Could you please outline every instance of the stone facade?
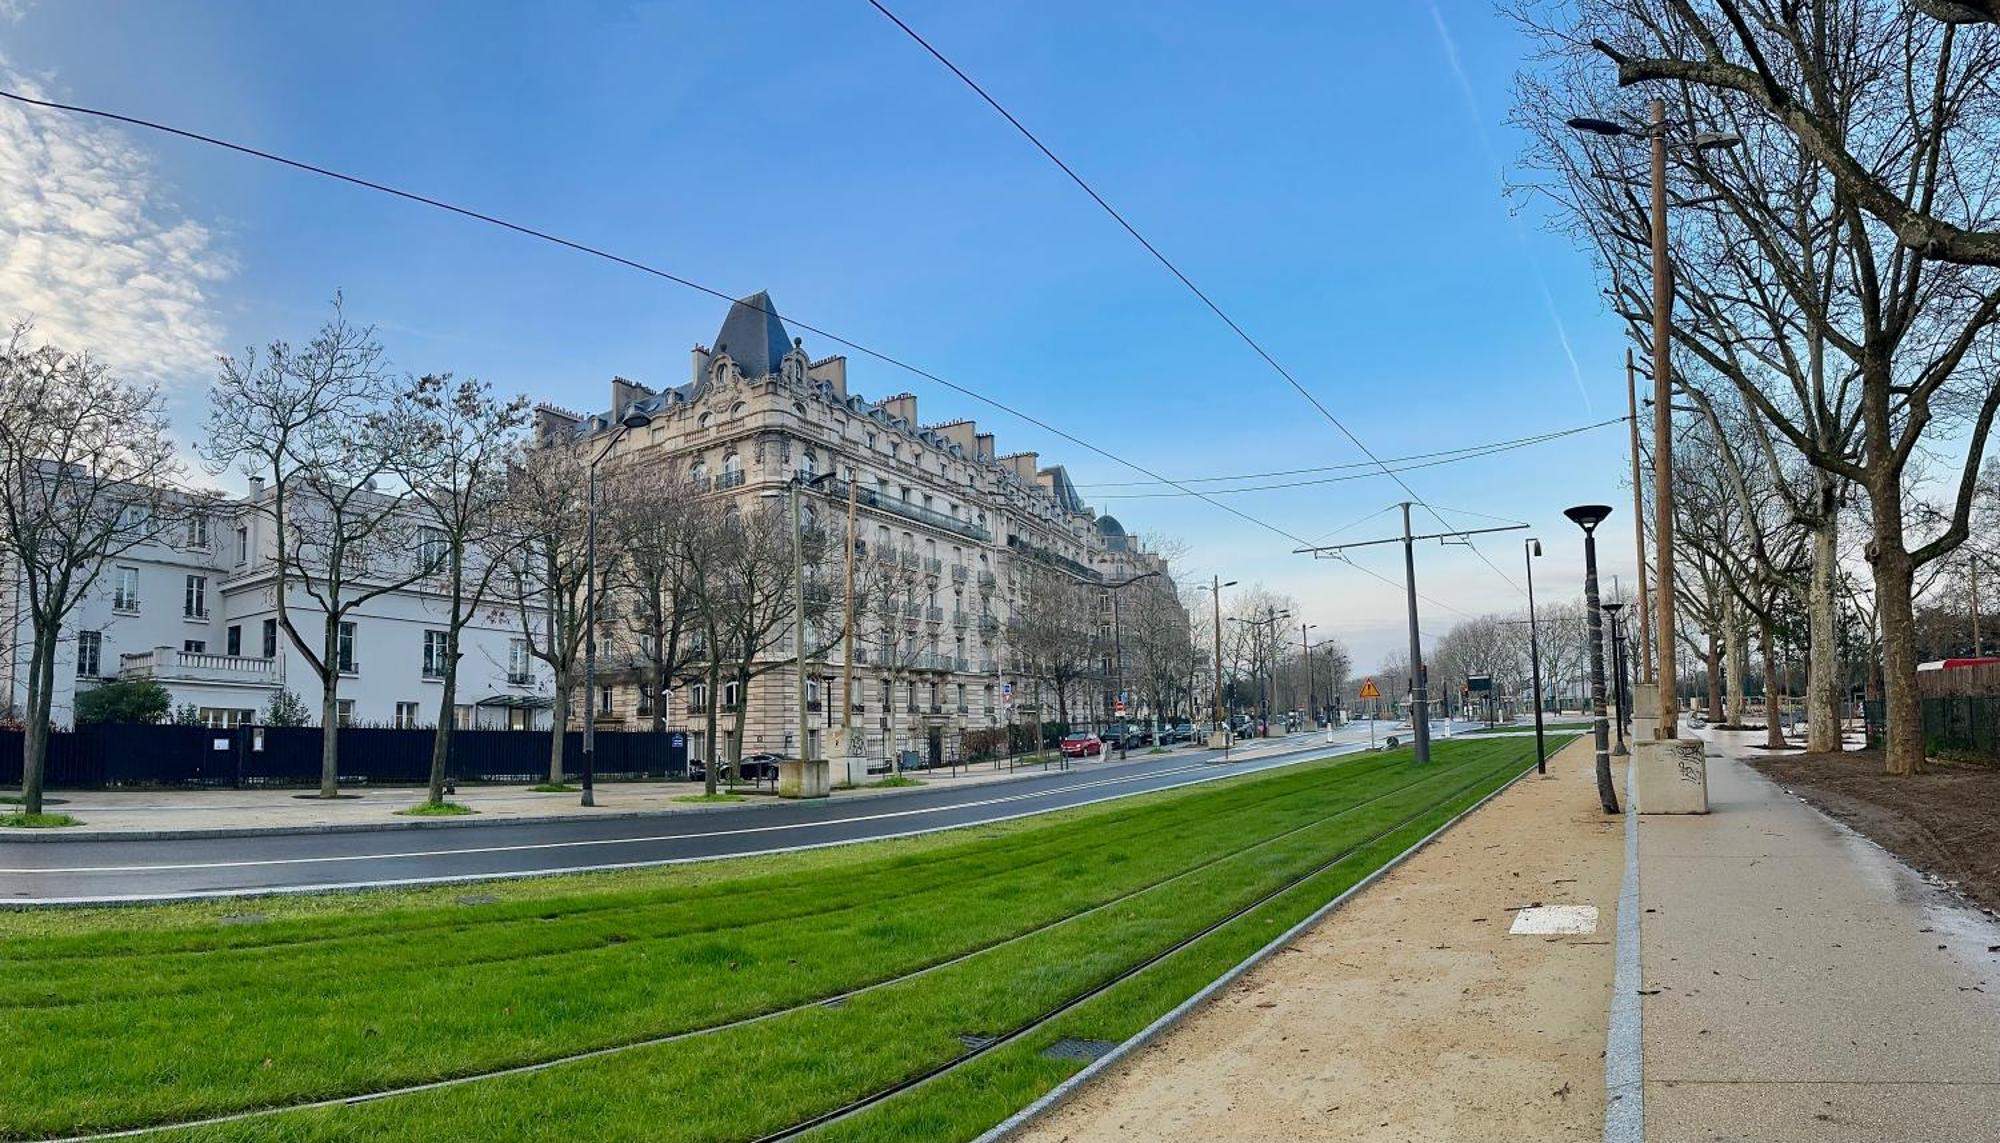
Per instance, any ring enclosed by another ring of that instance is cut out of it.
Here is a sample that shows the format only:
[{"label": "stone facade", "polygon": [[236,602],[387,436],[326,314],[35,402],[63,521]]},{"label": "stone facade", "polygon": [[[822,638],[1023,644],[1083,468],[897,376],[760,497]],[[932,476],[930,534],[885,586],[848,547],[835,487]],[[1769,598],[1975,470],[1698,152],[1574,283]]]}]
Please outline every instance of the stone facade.
[{"label": "stone facade", "polygon": [[[617,440],[606,471],[653,465],[677,466],[710,495],[735,497],[747,511],[759,498],[782,493],[796,477],[827,477],[801,507],[804,522],[836,540],[845,535],[848,503],[853,500],[858,581],[894,614],[867,607],[852,646],[854,691],[845,697],[866,758],[883,759],[897,749],[946,758],[957,749],[960,731],[1001,726],[1014,714],[1002,696],[1009,683],[1022,703],[1030,691],[1011,664],[1005,635],[1020,598],[1019,568],[1031,558],[1092,584],[1164,566],[1119,527],[1084,504],[1062,465],[1043,465],[1035,452],[998,453],[994,438],[968,419],[925,425],[909,392],[873,402],[848,391],[845,357],[812,358],[788,334],[766,294],[734,302],[712,346],[695,346],[687,383],[659,389],[621,378],[612,380],[609,411],[586,417],[545,406],[538,411],[543,439],[603,439],[634,406],[652,421]],[[751,682],[741,713],[724,715],[720,735],[743,734],[742,752],[797,752],[796,685],[789,639],[770,653],[781,662]],[[842,718],[840,683],[847,648],[842,644],[807,669],[813,683],[814,754],[823,757]],[[642,727],[637,680],[613,667],[596,699],[600,727]],[[690,729],[692,756],[706,757],[697,684],[677,681],[665,714],[670,725]],[[843,548],[830,544],[836,575]]]}]

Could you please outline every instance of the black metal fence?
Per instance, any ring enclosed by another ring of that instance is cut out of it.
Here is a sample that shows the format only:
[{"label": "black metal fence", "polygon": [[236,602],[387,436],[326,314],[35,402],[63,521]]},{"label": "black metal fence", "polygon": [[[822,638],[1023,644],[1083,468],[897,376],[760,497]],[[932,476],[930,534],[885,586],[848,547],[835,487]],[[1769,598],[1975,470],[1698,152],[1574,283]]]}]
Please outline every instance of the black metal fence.
[{"label": "black metal fence", "polygon": [[[2000,695],[1923,695],[1921,702],[1925,754],[1934,757],[1988,763],[2000,763]],[[1884,703],[1877,698],[1864,704],[1867,745],[1873,749],[1883,746]]]},{"label": "black metal fence", "polygon": [[[211,728],[198,726],[106,724],[51,734],[45,780],[48,787],[77,789],[128,786],[318,786],[322,730],[310,727],[263,727]],[[434,734],[430,729],[349,728],[339,730],[339,781],[345,785],[408,785],[428,782]],[[548,733],[499,730],[454,730],[448,774],[454,782],[540,782],[550,774],[551,741]],[[595,736],[595,773],[603,780],[678,779],[687,775],[686,732],[599,732]],[[25,734],[0,729],[0,786],[20,785]],[[564,762],[571,778],[579,773],[583,734],[574,730],[566,735]]]}]

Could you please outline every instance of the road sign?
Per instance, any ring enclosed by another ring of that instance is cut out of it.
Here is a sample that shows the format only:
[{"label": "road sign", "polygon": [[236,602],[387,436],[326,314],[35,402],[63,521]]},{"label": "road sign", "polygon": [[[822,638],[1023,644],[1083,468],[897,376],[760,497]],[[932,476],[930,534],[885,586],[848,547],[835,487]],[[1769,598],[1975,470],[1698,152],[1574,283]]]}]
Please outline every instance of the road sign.
[{"label": "road sign", "polygon": [[1003,704],[1012,705],[1014,694],[1014,688],[1012,683],[1003,683],[1001,689]]},{"label": "road sign", "polygon": [[1382,696],[1379,688],[1372,677],[1364,680],[1357,697],[1364,699],[1378,699]]},{"label": "road sign", "polygon": [[1114,713],[1118,716],[1123,717],[1126,713],[1126,701],[1121,697],[1115,701],[1114,708]]}]

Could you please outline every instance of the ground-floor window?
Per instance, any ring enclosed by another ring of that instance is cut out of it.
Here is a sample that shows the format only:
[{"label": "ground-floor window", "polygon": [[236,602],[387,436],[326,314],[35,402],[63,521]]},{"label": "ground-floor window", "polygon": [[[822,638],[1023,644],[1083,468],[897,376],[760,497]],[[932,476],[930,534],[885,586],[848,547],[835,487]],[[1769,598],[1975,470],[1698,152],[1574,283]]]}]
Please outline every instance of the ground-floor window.
[{"label": "ground-floor window", "polygon": [[398,701],[395,706],[394,727],[408,729],[417,729],[419,716],[419,704],[415,702],[406,702]]},{"label": "ground-floor window", "polygon": [[336,709],[336,727],[349,727],[353,725],[354,719],[354,699],[338,699]]},{"label": "ground-floor window", "polygon": [[508,729],[513,730],[519,730],[524,731],[530,729],[529,720],[529,712],[522,708],[509,708],[508,715]]},{"label": "ground-floor window", "polygon": [[454,707],[454,720],[456,729],[472,729],[475,725],[475,709],[472,705],[461,704]]},{"label": "ground-floor window", "polygon": [[257,713],[254,709],[234,708],[200,707],[197,712],[202,724],[212,728],[229,728],[249,724],[255,721]]}]

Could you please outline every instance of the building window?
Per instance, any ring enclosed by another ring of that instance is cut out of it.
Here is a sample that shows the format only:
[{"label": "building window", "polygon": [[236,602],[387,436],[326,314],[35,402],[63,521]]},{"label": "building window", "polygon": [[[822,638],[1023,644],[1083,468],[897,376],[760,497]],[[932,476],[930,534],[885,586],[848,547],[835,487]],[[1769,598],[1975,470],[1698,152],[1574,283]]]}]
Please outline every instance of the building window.
[{"label": "building window", "polygon": [[262,621],[262,657],[268,661],[276,658],[278,647],[278,621],[274,618],[268,618]]},{"label": "building window", "polygon": [[692,483],[698,487],[705,486],[708,478],[706,466],[704,462],[697,460],[690,466],[690,478]]},{"label": "building window", "polygon": [[198,575],[186,575],[185,580],[184,615],[189,618],[206,619],[208,615],[206,604],[206,577]]},{"label": "building window", "polygon": [[206,550],[209,545],[209,521],[206,514],[197,512],[188,517],[186,524],[186,546],[191,549]]},{"label": "building window", "polygon": [[191,639],[189,640],[184,640],[182,649],[184,653],[193,654],[205,654],[205,640]]},{"label": "building window", "polygon": [[336,706],[336,727],[349,727],[353,725],[354,719],[354,699],[338,699]]},{"label": "building window", "polygon": [[350,674],[357,673],[355,654],[356,631],[354,622],[343,622],[338,625],[336,645],[336,665],[339,673]]},{"label": "building window", "polygon": [[610,685],[600,685],[598,693],[598,703],[597,710],[599,714],[606,715],[613,714],[614,708],[615,688]]},{"label": "building window", "polygon": [[419,531],[419,541],[418,556],[420,566],[427,571],[434,572],[440,571],[445,565],[448,554],[448,543],[443,530],[433,526],[422,526]]},{"label": "building window", "polygon": [[697,419],[697,428],[702,429],[710,428],[713,418],[713,412],[703,412]]},{"label": "building window", "polygon": [[236,565],[240,567],[246,564],[248,560],[248,526],[238,526],[235,531],[236,544],[235,561]]},{"label": "building window", "polygon": [[113,608],[116,612],[137,613],[139,609],[139,598],[137,592],[138,569],[134,567],[118,566],[115,570]]},{"label": "building window", "polygon": [[695,683],[689,687],[690,697],[689,702],[691,711],[705,711],[707,702],[706,689],[705,684]]},{"label": "building window", "polygon": [[77,638],[76,673],[79,678],[94,678],[100,676],[101,650],[101,631],[79,631]]},{"label": "building window", "polygon": [[411,701],[400,701],[395,704],[394,726],[403,729],[416,729],[418,725],[418,717],[419,703]]},{"label": "building window", "polygon": [[529,645],[526,639],[512,639],[509,645],[508,672],[508,682],[513,685],[526,685],[532,681],[530,663]]},{"label": "building window", "polygon": [[468,704],[459,704],[454,706],[454,720],[455,728],[461,730],[473,729],[475,724],[474,718],[475,708]]},{"label": "building window", "polygon": [[440,630],[425,630],[423,634],[423,648],[422,671],[423,677],[441,679],[445,677],[448,660],[448,650],[449,632]]},{"label": "building window", "polygon": [[739,684],[733,680],[724,684],[722,700],[724,708],[735,708],[739,703]]},{"label": "building window", "polygon": [[241,638],[242,630],[240,625],[232,625],[227,628],[226,635],[226,653],[231,657],[241,657]]},{"label": "building window", "polygon": [[508,710],[508,729],[519,731],[531,730],[528,710],[516,707]]},{"label": "building window", "polygon": [[810,450],[802,453],[798,468],[798,475],[804,480],[810,481],[817,476],[817,466],[816,459]]}]

